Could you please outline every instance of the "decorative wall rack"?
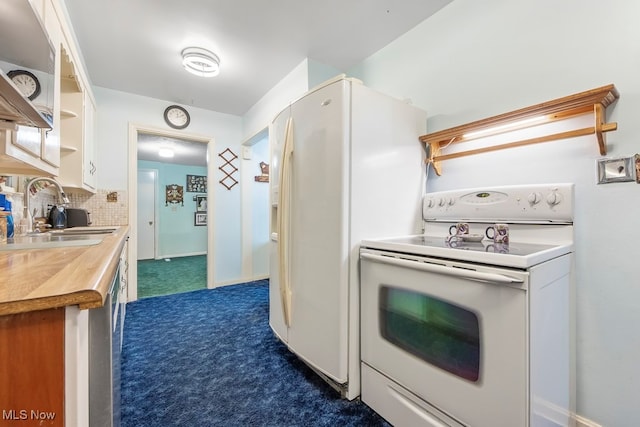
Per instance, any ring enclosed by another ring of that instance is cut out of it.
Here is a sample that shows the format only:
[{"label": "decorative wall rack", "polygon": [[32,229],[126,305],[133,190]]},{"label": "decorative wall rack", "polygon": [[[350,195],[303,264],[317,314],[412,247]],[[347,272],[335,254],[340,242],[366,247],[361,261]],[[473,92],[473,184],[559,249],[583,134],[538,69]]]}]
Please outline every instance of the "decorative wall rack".
[{"label": "decorative wall rack", "polygon": [[[614,84],[605,86],[539,104],[444,130],[424,135],[419,138],[421,142],[429,145],[429,155],[425,162],[431,163],[437,175],[442,175],[441,161],[456,158],[488,152],[592,134],[596,134],[600,155],[606,155],[607,151],[605,132],[617,130],[617,122],[606,123],[606,108],[615,102],[619,98],[619,94]],[[580,116],[587,114],[594,114],[594,126],[585,128],[572,130],[533,138],[447,154],[442,154],[442,149],[452,144],[456,144],[503,133]]]}]

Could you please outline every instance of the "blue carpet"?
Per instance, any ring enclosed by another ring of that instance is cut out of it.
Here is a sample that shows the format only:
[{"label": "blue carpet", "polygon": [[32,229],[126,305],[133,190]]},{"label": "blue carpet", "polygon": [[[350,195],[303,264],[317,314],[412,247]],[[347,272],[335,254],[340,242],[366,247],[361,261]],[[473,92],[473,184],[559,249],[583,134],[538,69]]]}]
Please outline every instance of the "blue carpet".
[{"label": "blue carpet", "polygon": [[348,401],[343,399],[275,338],[268,324],[268,280],[140,300],[127,305],[122,362],[122,427],[221,426],[389,426],[386,422],[360,401]]}]

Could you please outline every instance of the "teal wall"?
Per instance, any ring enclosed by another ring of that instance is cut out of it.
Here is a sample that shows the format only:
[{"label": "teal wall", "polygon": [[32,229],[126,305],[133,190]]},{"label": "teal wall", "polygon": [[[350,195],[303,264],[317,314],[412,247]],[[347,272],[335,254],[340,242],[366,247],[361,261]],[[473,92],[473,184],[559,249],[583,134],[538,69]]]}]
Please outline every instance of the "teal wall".
[{"label": "teal wall", "polygon": [[[156,196],[158,217],[158,249],[157,258],[165,258],[203,254],[207,253],[207,226],[194,226],[194,214],[196,210],[196,203],[192,197],[205,193],[196,193],[186,192],[186,175],[193,175],[207,176],[207,168],[148,161],[138,161],[138,169],[152,169],[158,171],[158,192]],[[184,207],[180,204],[170,204],[165,207],[165,193],[166,185],[176,184],[184,186]]]},{"label": "teal wall", "polygon": [[[251,213],[252,237],[252,272],[253,276],[269,276],[269,244],[270,240],[269,231],[269,183],[252,181],[251,186],[252,209]],[[251,170],[256,172],[254,175],[260,175],[260,162],[271,163],[269,159],[269,146],[268,135],[265,133],[264,137],[251,147],[252,149]]]}]

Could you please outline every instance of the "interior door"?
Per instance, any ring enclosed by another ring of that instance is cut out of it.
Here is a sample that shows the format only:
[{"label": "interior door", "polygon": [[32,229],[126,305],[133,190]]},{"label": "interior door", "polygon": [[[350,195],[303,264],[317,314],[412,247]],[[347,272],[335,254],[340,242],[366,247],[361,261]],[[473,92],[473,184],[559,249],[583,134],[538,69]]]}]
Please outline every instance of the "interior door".
[{"label": "interior door", "polygon": [[155,259],[156,237],[156,222],[155,218],[156,214],[155,210],[156,204],[157,170],[139,169],[138,172],[137,225],[138,260],[151,259]]}]

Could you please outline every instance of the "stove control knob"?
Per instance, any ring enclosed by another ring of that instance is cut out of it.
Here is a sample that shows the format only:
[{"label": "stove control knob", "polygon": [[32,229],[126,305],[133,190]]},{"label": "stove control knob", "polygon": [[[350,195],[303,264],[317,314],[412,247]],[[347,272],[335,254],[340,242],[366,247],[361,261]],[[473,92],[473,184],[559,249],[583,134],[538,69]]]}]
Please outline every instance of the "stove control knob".
[{"label": "stove control knob", "polygon": [[556,189],[555,189],[546,197],[547,203],[550,207],[554,206],[558,204],[562,201],[561,195],[558,193]]},{"label": "stove control knob", "polygon": [[531,206],[538,204],[541,201],[542,197],[541,193],[537,192],[533,192],[528,195],[528,201]]},{"label": "stove control knob", "polygon": [[435,205],[435,201],[432,199],[428,199],[426,203],[428,209],[429,208],[433,208]]},{"label": "stove control knob", "polygon": [[453,206],[455,203],[455,199],[453,198],[449,198],[448,203],[449,206]]},{"label": "stove control knob", "polygon": [[445,206],[446,202],[447,201],[443,198],[440,198],[438,203],[440,207],[441,207]]}]

